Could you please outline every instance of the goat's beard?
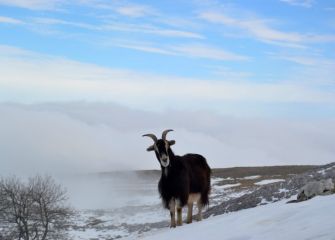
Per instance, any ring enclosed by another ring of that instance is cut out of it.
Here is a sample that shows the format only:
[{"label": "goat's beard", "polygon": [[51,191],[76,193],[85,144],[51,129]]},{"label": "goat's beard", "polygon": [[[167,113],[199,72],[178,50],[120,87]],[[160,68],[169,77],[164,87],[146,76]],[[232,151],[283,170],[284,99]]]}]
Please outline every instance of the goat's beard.
[{"label": "goat's beard", "polygon": [[165,162],[161,160],[160,162],[162,167],[166,168],[167,167],[168,167],[170,163],[170,159],[168,157],[166,162]]}]

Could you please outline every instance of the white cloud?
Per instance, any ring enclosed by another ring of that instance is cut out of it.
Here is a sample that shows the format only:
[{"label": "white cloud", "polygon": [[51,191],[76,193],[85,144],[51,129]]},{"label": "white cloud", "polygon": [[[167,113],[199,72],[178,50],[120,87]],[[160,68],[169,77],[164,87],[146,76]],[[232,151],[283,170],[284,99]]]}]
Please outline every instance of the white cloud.
[{"label": "white cloud", "polygon": [[21,101],[28,102],[62,100],[113,101],[131,106],[158,109],[173,105],[180,107],[195,108],[205,102],[211,107],[215,108],[226,101],[239,101],[273,103],[294,103],[298,102],[313,103],[334,103],[335,95],[316,86],[305,85],[299,82],[280,82],[270,83],[248,82],[236,82],[225,79],[225,81],[214,81],[203,79],[182,78],[116,69],[100,67],[92,64],[88,64],[50,56],[41,55],[15,48],[5,46],[1,46],[0,67],[2,75],[0,82],[0,101]]},{"label": "white cloud", "polygon": [[33,18],[32,21],[33,24],[50,25],[66,25],[75,27],[80,28],[91,30],[100,30],[102,29],[98,26],[90,24],[79,22],[68,21],[60,19],[52,18],[39,17],[37,18]]},{"label": "white cloud", "polygon": [[218,60],[222,60],[239,61],[248,60],[248,57],[236,54],[222,49],[204,45],[202,44],[188,44],[186,45],[175,46],[171,48],[181,55],[200,58],[205,58]]},{"label": "white cloud", "polygon": [[296,6],[300,6],[303,7],[308,8],[312,7],[315,1],[313,0],[279,0],[282,2],[286,3],[290,5]]},{"label": "white cloud", "polygon": [[124,24],[116,22],[110,22],[102,26],[102,30],[112,30],[116,31],[133,32],[158,35],[161,36],[174,37],[189,38],[202,39],[205,37],[200,34],[188,31],[181,30],[175,29],[168,29],[154,26],[150,25],[136,24]]},{"label": "white cloud", "polygon": [[191,43],[183,45],[158,46],[151,43],[129,42],[120,41],[118,42],[111,42],[107,44],[120,47],[132,49],[140,51],[160,54],[169,55],[181,56],[191,58],[202,58],[215,60],[226,61],[244,61],[250,59],[246,56],[240,55],[216,47],[210,46],[203,44],[195,44]]},{"label": "white cloud", "polygon": [[165,49],[162,47],[158,47],[152,44],[144,43],[138,44],[140,43],[134,43],[127,41],[128,42],[122,41],[118,41],[120,42],[110,42],[106,44],[110,45],[115,46],[123,48],[131,49],[145,52],[161,54],[168,55],[177,55],[177,53],[169,49]]},{"label": "white cloud", "polygon": [[332,74],[335,68],[335,59],[323,57],[322,55],[315,53],[303,53],[299,52],[295,53],[294,52],[290,53],[267,53],[271,58],[276,59],[287,61],[295,64],[290,67],[296,70],[291,74],[291,78],[301,82],[310,83],[325,87],[330,87],[328,92],[332,92],[333,87],[335,82],[335,78],[334,74]]},{"label": "white cloud", "polygon": [[329,59],[318,56],[314,56],[298,55],[286,55],[280,54],[278,55],[273,55],[276,57],[280,59],[286,60],[292,62],[299,64],[308,66],[312,66],[320,68],[330,68],[335,69],[335,60],[333,59]]},{"label": "white cloud", "polygon": [[155,15],[158,13],[153,8],[145,5],[131,4],[126,4],[128,5],[119,6],[115,8],[116,12],[122,15],[128,16],[131,17],[142,17],[150,15]]},{"label": "white cloud", "polygon": [[231,17],[223,13],[213,12],[204,12],[200,14],[200,18],[213,23],[216,23],[239,28],[247,31],[251,35],[261,40],[274,41],[298,42],[302,42],[302,36],[297,33],[289,33],[281,31],[276,30],[267,25],[266,21],[261,19],[250,19],[244,20]]},{"label": "white cloud", "polygon": [[244,19],[230,16],[224,12],[212,11],[205,11],[200,13],[199,17],[204,20],[216,24],[220,24],[241,30],[244,34],[247,33],[251,37],[255,38],[259,40],[267,43],[280,45],[290,47],[296,47],[300,48],[305,46],[301,45],[305,43],[324,42],[331,42],[335,41],[335,35],[311,34],[312,33],[305,34],[297,32],[291,32],[279,30],[276,29],[269,24],[270,21],[268,20],[256,17],[250,17]]},{"label": "white cloud", "polygon": [[185,38],[203,39],[204,37],[200,34],[193,32],[175,29],[164,28],[158,27],[152,25],[138,24],[128,24],[117,22],[112,22],[110,21],[106,23],[100,23],[95,25],[81,22],[66,21],[66,20],[51,18],[34,18],[33,21],[34,24],[53,25],[64,25],[96,31],[105,32],[111,31],[130,32],[155,35],[168,37]]},{"label": "white cloud", "polygon": [[5,5],[17,7],[30,9],[33,10],[53,10],[57,8],[59,6],[64,3],[64,0],[0,0],[0,4]]},{"label": "white cloud", "polygon": [[252,75],[252,73],[250,72],[244,72],[230,69],[226,67],[220,66],[209,66],[207,67],[212,74],[222,77],[223,80],[227,79],[228,80],[236,82],[237,81],[245,81],[249,80]]},{"label": "white cloud", "polygon": [[4,16],[0,16],[0,23],[13,24],[23,24],[25,23],[20,20],[15,18],[13,18]]}]

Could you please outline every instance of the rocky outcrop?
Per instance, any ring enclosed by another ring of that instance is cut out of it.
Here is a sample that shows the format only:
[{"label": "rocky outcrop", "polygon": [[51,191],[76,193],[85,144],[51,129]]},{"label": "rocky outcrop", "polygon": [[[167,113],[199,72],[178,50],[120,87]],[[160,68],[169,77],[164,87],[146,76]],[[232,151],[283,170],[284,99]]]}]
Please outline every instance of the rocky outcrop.
[{"label": "rocky outcrop", "polygon": [[314,181],[331,178],[334,182],[335,178],[335,162],[314,169],[305,173],[297,175],[290,177],[284,182],[280,182],[264,185],[259,187],[251,193],[246,194],[240,197],[226,201],[216,206],[211,207],[204,213],[204,217],[214,216],[226,213],[254,207],[265,204],[278,201],[283,199],[287,199],[297,194],[301,188],[309,182]]}]

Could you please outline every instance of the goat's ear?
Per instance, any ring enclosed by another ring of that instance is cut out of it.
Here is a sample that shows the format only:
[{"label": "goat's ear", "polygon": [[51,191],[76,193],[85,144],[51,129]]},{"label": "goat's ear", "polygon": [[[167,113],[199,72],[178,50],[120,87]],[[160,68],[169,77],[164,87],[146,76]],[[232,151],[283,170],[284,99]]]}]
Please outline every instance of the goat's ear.
[{"label": "goat's ear", "polygon": [[148,146],[147,151],[153,151],[154,149],[154,145],[153,145],[149,147]]},{"label": "goat's ear", "polygon": [[175,144],[175,140],[172,140],[168,141],[169,145],[171,146]]}]

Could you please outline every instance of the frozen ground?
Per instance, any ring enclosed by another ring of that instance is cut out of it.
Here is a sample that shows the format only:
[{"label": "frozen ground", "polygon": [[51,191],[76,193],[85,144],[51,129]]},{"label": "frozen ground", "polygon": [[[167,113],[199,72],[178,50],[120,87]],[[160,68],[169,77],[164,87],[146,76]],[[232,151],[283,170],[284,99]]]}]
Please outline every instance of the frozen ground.
[{"label": "frozen ground", "polygon": [[[299,212],[300,206],[309,206],[308,202],[291,206],[286,205],[282,202],[275,203],[273,210],[270,206],[262,207],[259,213],[255,212],[258,207],[253,210],[241,210],[279,201],[294,195],[297,189],[309,179],[316,179],[322,177],[335,176],[335,164],[329,166],[314,168],[310,167],[304,171],[299,167],[292,172],[292,166],[286,169],[282,167],[246,169],[242,168],[233,169],[229,172],[225,168],[221,171],[215,170],[212,179],[212,189],[210,197],[210,204],[203,216],[211,220],[204,220],[201,224],[195,223],[189,226],[202,226],[212,225],[218,227],[224,236],[231,236],[231,238],[212,238],[217,239],[245,240],[254,239],[274,239],[269,232],[276,226],[276,231],[280,232],[281,225],[285,226],[284,220],[291,219],[289,215],[281,215],[274,210],[281,208],[288,213],[292,210],[293,221],[302,216]],[[155,232],[159,232],[163,229],[169,229],[169,212],[162,207],[157,190],[157,183],[159,179],[159,172],[148,172],[139,176],[133,173],[123,173],[116,176],[112,174],[79,178],[67,182],[72,204],[78,209],[78,213],[74,218],[70,230],[71,240],[109,240],[121,238],[127,238],[134,239]],[[232,229],[236,230],[240,228],[239,218],[243,219],[243,228],[246,232],[248,226],[253,229],[248,235],[244,235],[238,230],[239,235],[234,235]],[[182,230],[177,229],[172,231],[163,231],[158,234],[177,234]],[[263,214],[274,214],[274,218],[270,215],[258,216],[258,222],[252,221],[255,216],[264,213],[261,211],[270,211]],[[221,223],[221,227],[219,221],[231,221],[236,224],[227,227]],[[181,229],[190,229],[184,231],[194,231],[186,224]],[[247,215],[234,215],[233,211],[240,211],[235,214],[251,213]],[[161,239],[162,235],[152,236],[156,239]],[[303,230],[303,225],[298,225],[297,229]],[[325,221],[326,216],[321,216],[320,220]],[[218,218],[212,217],[221,214],[225,214]],[[262,234],[261,230],[262,226],[266,227]],[[260,237],[253,239],[254,235]],[[263,185],[257,185],[260,181]],[[186,215],[184,208],[184,220]],[[259,223],[258,231],[256,223]],[[277,227],[276,223],[280,223]]]},{"label": "frozen ground", "polygon": [[264,180],[254,183],[256,185],[263,185],[273,183],[279,182],[283,182],[286,180],[284,179],[268,179]]},{"label": "frozen ground", "polygon": [[[116,193],[115,196],[108,198],[107,193],[99,195],[106,199],[110,199],[110,205],[103,200],[95,199],[92,195],[88,200],[92,201],[89,203],[83,199],[81,203],[76,203],[75,202],[80,200],[79,193],[80,189],[76,188],[77,193],[74,204],[81,206],[89,207],[92,204],[103,203],[104,209],[89,209],[81,208],[75,218],[70,234],[73,240],[106,239],[114,239],[132,235],[134,236],[155,228],[168,227],[169,212],[163,208],[157,192],[157,181],[154,185],[147,181],[141,180],[130,183],[119,185],[115,181],[110,185],[111,191]],[[236,187],[240,186],[240,183],[230,184],[223,184],[226,179],[220,178],[213,178],[212,185],[211,203],[210,206],[214,206],[221,203],[226,200],[242,196],[249,191],[243,189],[236,191]],[[98,180],[96,179],[93,181],[101,181],[102,186],[94,189],[95,195],[104,188],[104,183],[110,182],[102,179]],[[85,185],[88,187],[94,187],[91,179],[91,186]],[[112,201],[116,202],[115,206]],[[186,215],[185,208],[184,215]]]},{"label": "frozen ground", "polygon": [[335,232],[334,234],[335,223],[334,219],[335,213],[335,194],[328,196],[320,196],[304,202],[293,204],[285,204],[286,200],[254,208],[213,217],[201,222],[195,223],[174,229],[166,229],[153,232],[155,233],[144,234],[141,239],[146,240],[165,240],[178,239],[182,236],[185,239],[198,239],[215,240],[219,239],[226,240],[287,240],[335,240]]}]

